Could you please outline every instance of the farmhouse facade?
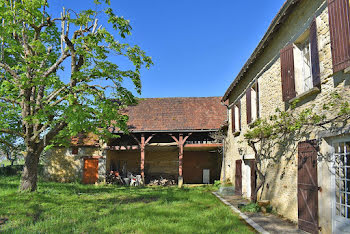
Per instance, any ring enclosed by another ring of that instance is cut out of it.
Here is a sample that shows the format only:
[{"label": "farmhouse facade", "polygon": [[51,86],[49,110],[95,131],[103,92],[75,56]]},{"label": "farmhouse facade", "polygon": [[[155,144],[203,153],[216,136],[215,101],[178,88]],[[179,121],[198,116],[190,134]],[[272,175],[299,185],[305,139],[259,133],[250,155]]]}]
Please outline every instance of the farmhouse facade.
[{"label": "farmhouse facade", "polygon": [[106,174],[112,171],[121,174],[131,173],[142,177],[146,183],[156,177],[172,178],[180,183],[212,183],[220,178],[221,157],[219,152],[223,144],[213,138],[212,134],[216,132],[226,120],[226,109],[221,103],[221,97],[197,97],[195,98],[148,98],[140,100],[137,105],[129,107],[122,113],[128,115],[128,122],[129,134],[125,134],[114,128],[110,128],[110,132],[120,136],[105,143],[99,142],[98,138],[91,134],[82,134],[73,139],[73,148],[56,148],[47,153],[46,160],[46,173],[49,178],[63,182],[77,180],[86,183],[94,183],[98,181],[105,181]]},{"label": "farmhouse facade", "polygon": [[[224,95],[222,101],[228,101],[229,121],[222,167],[221,179],[232,181],[238,193],[250,199],[259,179],[254,168],[255,153],[248,145],[244,135],[258,118],[267,119],[274,115],[277,108],[284,111],[291,111],[292,102],[297,103],[294,111],[299,112],[307,108],[311,108],[318,113],[322,113],[323,104],[330,102],[332,93],[336,92],[346,99],[350,100],[350,45],[349,0],[287,0],[274,19],[260,43]],[[264,159],[259,166],[266,176],[265,185],[259,190],[258,199],[269,200],[277,212],[298,224],[301,229],[314,233],[350,233],[350,145],[349,122],[342,127],[330,131],[315,130],[307,137],[294,141],[290,150],[285,151],[272,147],[272,159]],[[328,155],[333,160],[327,160],[319,155]],[[281,158],[276,163],[273,158]]]}]

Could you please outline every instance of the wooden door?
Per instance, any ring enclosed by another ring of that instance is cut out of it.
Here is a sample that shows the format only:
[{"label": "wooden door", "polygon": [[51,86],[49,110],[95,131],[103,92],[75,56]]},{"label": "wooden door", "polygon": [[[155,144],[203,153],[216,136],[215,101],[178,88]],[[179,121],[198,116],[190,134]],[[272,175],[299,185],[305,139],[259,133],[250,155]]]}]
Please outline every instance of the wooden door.
[{"label": "wooden door", "polygon": [[307,141],[298,143],[298,223],[299,229],[312,233],[318,233],[318,193],[317,170],[317,150],[318,148],[316,143],[313,139],[313,141]]},{"label": "wooden door", "polygon": [[255,201],[256,199],[255,188],[256,190],[256,183],[257,177],[255,164],[255,160],[251,160],[250,162],[251,176],[251,200]]},{"label": "wooden door", "polygon": [[94,158],[85,158],[84,161],[83,181],[84,184],[94,184],[98,179],[98,159]]},{"label": "wooden door", "polygon": [[236,165],[235,182],[235,191],[236,195],[241,195],[242,193],[242,160],[236,160]]}]

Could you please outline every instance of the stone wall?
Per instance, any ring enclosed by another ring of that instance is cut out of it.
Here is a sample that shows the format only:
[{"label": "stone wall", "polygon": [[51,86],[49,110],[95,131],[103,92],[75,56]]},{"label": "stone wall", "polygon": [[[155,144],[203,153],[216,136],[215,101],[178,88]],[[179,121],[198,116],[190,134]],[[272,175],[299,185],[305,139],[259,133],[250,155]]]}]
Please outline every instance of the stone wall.
[{"label": "stone wall", "polygon": [[82,181],[84,164],[84,157],[96,156],[99,157],[99,181],[103,182],[105,178],[105,158],[104,151],[99,148],[93,147],[80,147],[77,154],[72,154],[72,148],[57,147],[52,149],[45,153],[44,160],[44,173],[47,179],[60,182],[67,182]]},{"label": "stone wall", "polygon": [[[229,111],[229,126],[228,133],[225,143],[225,165],[221,177],[225,173],[226,178],[234,182],[235,176],[235,161],[253,153],[251,149],[247,144],[244,138],[244,134],[248,129],[246,113],[246,100],[245,93],[250,84],[258,80],[259,89],[260,118],[266,118],[275,113],[276,108],[283,110],[287,110],[289,105],[282,101],[281,69],[279,51],[290,43],[292,43],[304,33],[309,27],[315,15],[316,17],[320,66],[320,71],[322,86],[320,92],[307,97],[301,97],[296,111],[311,107],[315,110],[322,111],[323,103],[329,101],[331,92],[335,91],[350,98],[350,76],[341,72],[333,75],[329,30],[328,25],[328,14],[327,1],[323,0],[316,0],[314,1],[301,1],[280,28],[263,52],[251,66],[245,75],[238,84],[232,91],[229,97],[229,103],[232,104],[240,99],[241,103],[241,117],[242,129],[239,135],[235,137],[232,131],[231,116],[232,110]],[[273,155],[282,157],[278,164],[271,161],[265,161],[262,166],[264,171],[267,172],[266,181],[266,185],[259,195],[261,199],[270,199],[272,206],[276,209],[278,213],[295,222],[298,220],[297,187],[297,151],[292,151],[297,147],[297,142],[287,150],[280,156],[276,150]],[[325,189],[319,195],[320,211],[320,224],[326,234],[330,229],[331,211],[330,192],[331,185],[329,173],[329,163],[321,161],[318,166],[319,174],[319,182]],[[319,132],[313,132],[310,137],[310,140],[319,136]],[[324,144],[329,146],[324,149],[330,149],[329,143],[326,138]],[[243,187],[248,186],[247,183],[243,182]]]}]

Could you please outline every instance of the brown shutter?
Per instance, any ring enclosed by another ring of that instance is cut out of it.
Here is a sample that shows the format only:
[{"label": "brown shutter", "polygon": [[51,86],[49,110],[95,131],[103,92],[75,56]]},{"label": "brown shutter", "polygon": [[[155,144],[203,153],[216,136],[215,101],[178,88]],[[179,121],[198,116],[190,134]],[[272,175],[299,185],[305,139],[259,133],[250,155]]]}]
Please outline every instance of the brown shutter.
[{"label": "brown shutter", "polygon": [[288,101],[296,96],[295,88],[294,71],[294,63],[293,48],[293,44],[291,44],[281,50],[280,53],[281,71],[282,89],[283,101]]},{"label": "brown shutter", "polygon": [[349,11],[349,0],[328,0],[329,22],[331,43],[332,55],[333,68],[334,72],[340,71],[350,66],[350,34]]},{"label": "brown shutter", "polygon": [[240,100],[239,100],[237,105],[239,110],[239,127],[236,127],[240,130],[238,131],[241,131],[241,104]]},{"label": "brown shutter", "polygon": [[231,115],[232,126],[231,124],[232,128],[232,133],[236,132],[235,131],[235,126],[236,128],[235,123],[235,105],[233,105],[232,109],[231,107],[231,111],[232,117]]},{"label": "brown shutter", "polygon": [[259,104],[259,85],[257,80],[256,82],[256,105],[257,111],[256,109],[257,113],[257,118],[260,118],[259,107],[260,109]]},{"label": "brown shutter", "polygon": [[248,88],[246,92],[246,106],[247,120],[247,124],[251,123],[252,118],[251,115],[251,88]]},{"label": "brown shutter", "polygon": [[235,162],[236,166],[235,179],[235,191],[236,195],[242,195],[242,160],[236,160]]},{"label": "brown shutter", "polygon": [[312,72],[313,86],[316,87],[321,88],[320,74],[319,55],[318,49],[317,30],[316,19],[315,17],[312,23],[311,22],[310,31],[310,44],[311,58]]}]

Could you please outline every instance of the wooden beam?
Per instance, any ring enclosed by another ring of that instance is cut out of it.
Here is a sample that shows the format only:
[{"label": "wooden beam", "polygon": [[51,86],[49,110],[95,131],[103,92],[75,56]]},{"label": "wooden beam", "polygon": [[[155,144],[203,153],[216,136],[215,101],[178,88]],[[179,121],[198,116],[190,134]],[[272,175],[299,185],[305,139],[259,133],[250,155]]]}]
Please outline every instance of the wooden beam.
[{"label": "wooden beam", "polygon": [[152,139],[155,134],[151,134],[153,135],[149,136],[145,142],[145,144],[149,144],[147,143]]},{"label": "wooden beam", "polygon": [[141,143],[134,134],[130,134],[140,146],[141,146]]},{"label": "wooden beam", "polygon": [[189,134],[185,137],[184,138],[182,144],[185,144],[186,141],[189,137],[190,135],[191,137],[192,133],[187,133]]},{"label": "wooden beam", "polygon": [[183,146],[184,146],[183,144],[184,140],[183,135],[181,132],[179,135],[179,142],[178,140],[179,144],[179,177],[182,177],[183,175]]},{"label": "wooden beam", "polygon": [[145,156],[145,137],[143,133],[141,135],[141,140],[140,144],[141,150],[141,162],[140,166],[141,172],[141,176],[144,182],[144,172]]},{"label": "wooden beam", "polygon": [[179,141],[174,135],[170,134],[168,135],[171,136],[171,137],[179,146]]}]

